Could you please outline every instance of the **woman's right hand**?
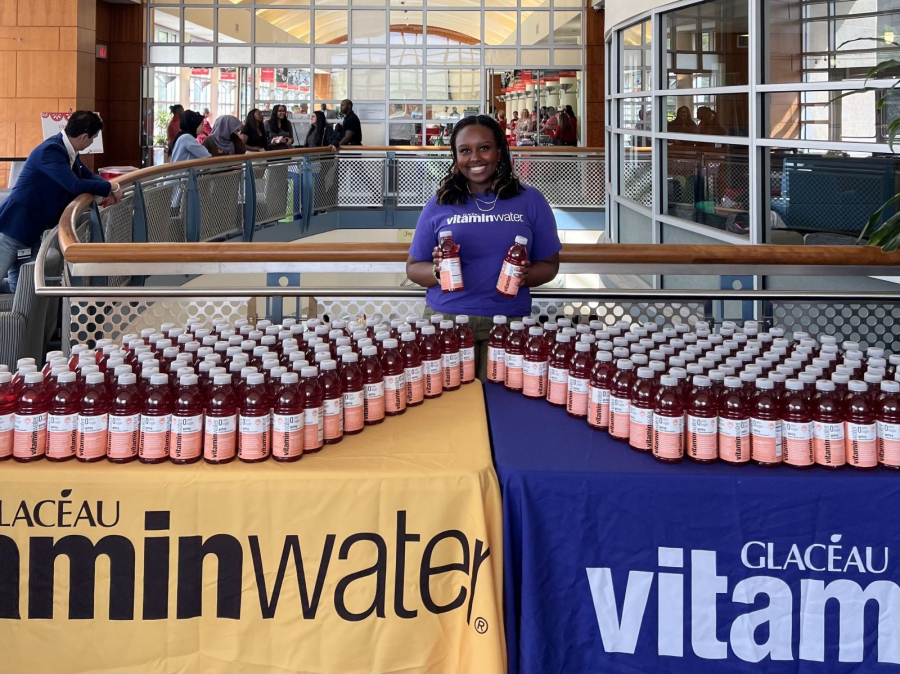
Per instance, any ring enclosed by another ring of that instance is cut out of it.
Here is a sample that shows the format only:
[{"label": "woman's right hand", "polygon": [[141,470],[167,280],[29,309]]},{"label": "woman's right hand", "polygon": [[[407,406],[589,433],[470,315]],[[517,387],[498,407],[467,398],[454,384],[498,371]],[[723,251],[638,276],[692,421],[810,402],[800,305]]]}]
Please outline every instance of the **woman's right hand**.
[{"label": "woman's right hand", "polygon": [[442,260],[442,253],[440,248],[436,246],[433,249],[432,256],[433,254],[433,264],[436,269],[439,268],[440,264]]}]

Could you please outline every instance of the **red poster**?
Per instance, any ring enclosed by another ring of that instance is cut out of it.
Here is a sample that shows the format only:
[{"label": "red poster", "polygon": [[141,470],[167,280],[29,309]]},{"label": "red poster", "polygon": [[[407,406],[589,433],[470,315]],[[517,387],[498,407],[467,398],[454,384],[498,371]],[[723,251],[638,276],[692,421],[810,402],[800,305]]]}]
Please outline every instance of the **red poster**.
[{"label": "red poster", "polygon": [[275,68],[260,68],[260,82],[265,83],[274,83],[275,79]]}]

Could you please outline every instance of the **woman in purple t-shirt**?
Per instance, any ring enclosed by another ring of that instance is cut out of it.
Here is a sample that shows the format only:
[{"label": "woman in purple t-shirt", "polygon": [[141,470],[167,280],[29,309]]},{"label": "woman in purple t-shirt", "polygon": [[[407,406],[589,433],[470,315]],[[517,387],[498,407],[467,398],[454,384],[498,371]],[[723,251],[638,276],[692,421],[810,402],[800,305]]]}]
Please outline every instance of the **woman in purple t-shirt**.
[{"label": "woman in purple t-shirt", "polygon": [[[453,162],[436,195],[426,205],[418,221],[406,266],[408,278],[425,288],[429,313],[441,313],[450,319],[459,314],[467,314],[476,339],[476,358],[479,376],[484,373],[487,337],[494,315],[501,314],[511,318],[531,315],[530,288],[550,282],[558,273],[560,244],[553,212],[539,190],[521,184],[513,169],[508,144],[498,123],[488,116],[465,117],[455,125],[450,143]],[[499,295],[495,289],[503,261],[516,236],[527,238],[528,259],[517,298],[512,299]],[[452,231],[454,241],[459,244],[464,290],[452,293],[442,293],[437,272],[440,263],[439,236],[441,231]]]}]

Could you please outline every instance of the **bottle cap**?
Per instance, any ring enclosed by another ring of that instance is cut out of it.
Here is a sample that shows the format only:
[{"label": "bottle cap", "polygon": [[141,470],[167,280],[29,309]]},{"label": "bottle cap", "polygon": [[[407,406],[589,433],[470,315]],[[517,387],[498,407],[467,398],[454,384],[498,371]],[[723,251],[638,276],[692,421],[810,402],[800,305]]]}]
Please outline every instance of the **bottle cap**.
[{"label": "bottle cap", "polygon": [[199,370],[202,374],[202,372],[209,373],[217,365],[210,361],[205,360],[199,364]]},{"label": "bottle cap", "polygon": [[709,377],[701,375],[696,375],[693,379],[693,385],[699,387],[707,387],[711,386],[711,381]]},{"label": "bottle cap", "polygon": [[262,357],[262,355],[269,352],[268,346],[264,346],[254,346],[252,352],[254,357]]},{"label": "bottle cap", "polygon": [[543,334],[543,330],[540,326],[529,327],[529,335],[533,337],[541,337]]},{"label": "bottle cap", "polygon": [[893,381],[889,380],[885,380],[880,383],[880,388],[882,392],[891,393],[896,393],[900,392],[900,382]]},{"label": "bottle cap", "polygon": [[612,352],[614,346],[611,340],[599,340],[596,344],[598,350]]},{"label": "bottle cap", "polygon": [[[135,374],[128,372],[117,376],[117,381],[119,385],[132,385],[136,384],[137,379]],[[62,381],[61,379],[58,381]]]},{"label": "bottle cap", "polygon": [[661,361],[649,361],[646,366],[648,367],[656,373],[662,373],[666,371],[666,364]]},{"label": "bottle cap", "polygon": [[373,356],[377,355],[377,347],[371,346],[365,346],[362,350],[362,356]]},{"label": "bottle cap", "polygon": [[585,333],[579,334],[579,341],[585,343],[592,345],[596,342],[596,338],[591,334]]},{"label": "bottle cap", "polygon": [[270,369],[270,379],[280,379],[284,374],[288,372],[287,368],[282,366],[278,366]]},{"label": "bottle cap", "polygon": [[233,360],[229,365],[228,371],[232,373],[240,373],[240,372],[244,366],[244,362],[237,360]]},{"label": "bottle cap", "polygon": [[734,367],[726,365],[721,365],[717,368],[727,376],[734,376],[736,371]]},{"label": "bottle cap", "polygon": [[257,330],[249,332],[248,336],[251,341],[258,342],[261,340],[264,335],[263,331]]},{"label": "bottle cap", "polygon": [[644,354],[636,354],[631,354],[631,359],[634,364],[639,367],[647,366],[648,362],[648,357]]},{"label": "bottle cap", "polygon": [[677,379],[687,379],[687,369],[680,367],[674,367],[669,369],[669,373]]},{"label": "bottle cap", "polygon": [[[325,353],[330,353],[330,346],[327,344],[317,344],[314,348],[314,354]],[[379,341],[387,340],[386,336],[384,339]]]},{"label": "bottle cap", "polygon": [[342,330],[331,329],[328,333],[329,340],[336,340],[344,335]]},{"label": "bottle cap", "polygon": [[546,321],[543,326],[545,332],[556,332],[559,328],[559,324],[555,321]]},{"label": "bottle cap", "polygon": [[900,365],[900,354],[892,354],[888,359],[890,364],[894,366]]},{"label": "bottle cap", "polygon": [[357,353],[351,352],[340,355],[342,363],[357,363],[359,356]]},{"label": "bottle cap", "polygon": [[847,385],[850,380],[850,375],[845,373],[836,372],[831,375],[831,380],[836,384]]},{"label": "bottle cap", "polygon": [[598,361],[607,362],[611,362],[613,358],[612,354],[608,351],[599,351],[596,353],[595,360]]},{"label": "bottle cap", "polygon": [[82,376],[86,377],[92,373],[99,372],[99,366],[93,365],[87,365],[80,368],[80,373],[81,371]]},{"label": "bottle cap", "polygon": [[120,376],[122,374],[129,373],[133,372],[131,365],[122,364],[116,366],[113,372],[116,377]]},{"label": "bottle cap", "polygon": [[416,342],[416,336],[414,332],[406,332],[401,335],[401,342]]},{"label": "bottle cap", "polygon": [[[278,353],[271,352],[266,352],[262,354],[262,363],[265,363],[267,361],[279,361]],[[292,353],[300,353],[295,348],[294,350],[288,351],[288,356]]]},{"label": "bottle cap", "polygon": [[642,379],[652,379],[656,376],[652,368],[646,367],[639,367],[637,371],[637,376]]},{"label": "bottle cap", "polygon": [[383,343],[383,349],[394,349],[398,348],[398,341],[395,339],[385,339]]},{"label": "bottle cap", "polygon": [[214,367],[209,370],[209,376],[214,378],[216,376],[222,374],[226,374],[225,368],[221,367]]},{"label": "bottle cap", "polygon": [[670,367],[680,368],[684,368],[686,364],[684,359],[680,357],[672,357],[669,361]]},{"label": "bottle cap", "polygon": [[[64,366],[68,366],[68,360],[63,357],[57,357],[49,361],[50,366],[53,367]],[[6,368],[1,371],[9,371],[7,366],[3,364],[2,368]]]},{"label": "bottle cap", "polygon": [[319,352],[315,354],[314,362],[317,365],[327,360],[332,358],[330,352]]},{"label": "bottle cap", "polygon": [[[426,325],[421,328],[421,335],[434,335],[436,331],[434,325]],[[359,344],[361,345],[363,340],[360,340]]]},{"label": "bottle cap", "polygon": [[817,379],[821,378],[823,376],[823,372],[822,368],[817,367],[809,365],[805,368],[804,372],[811,374]]},{"label": "bottle cap", "polygon": [[[61,384],[64,383],[71,383],[76,381],[76,373],[69,371],[58,373],[57,378],[57,382]],[[3,379],[1,374],[0,377],[0,383],[6,383]]]},{"label": "bottle cap", "polygon": [[458,315],[455,319],[456,324],[468,324],[469,322],[469,317],[466,315]]},{"label": "bottle cap", "polygon": [[639,344],[631,344],[629,349],[632,354],[646,354],[646,348]]},{"label": "bottle cap", "polygon": [[758,377],[762,376],[763,372],[763,368],[759,365],[747,365],[744,370],[744,372],[751,373]]},{"label": "bottle cap", "polygon": [[634,368],[634,364],[631,360],[624,358],[617,360],[616,365],[617,369],[622,370],[631,370]]},{"label": "bottle cap", "polygon": [[731,376],[727,376],[724,380],[724,386],[727,388],[742,388],[742,382],[740,378]]},{"label": "bottle cap", "polygon": [[124,358],[118,357],[110,358],[107,362],[106,369],[115,371],[115,368],[119,366],[124,365]]},{"label": "bottle cap", "polygon": [[755,380],[755,386],[757,389],[768,390],[774,390],[774,383],[772,380],[765,378],[759,378]]},{"label": "bottle cap", "polygon": [[[290,385],[297,384],[299,380],[300,375],[296,372],[287,372],[280,377],[281,385]],[[308,370],[307,369],[315,371],[312,375],[308,375],[313,377],[317,376],[317,372],[315,366],[310,368],[304,368],[304,370]]]},{"label": "bottle cap", "polygon": [[190,373],[180,374],[178,379],[180,386],[196,386],[198,383],[198,378],[196,374]]},{"label": "bottle cap", "polygon": [[[618,348],[619,347],[623,347],[628,348],[629,344],[628,340],[623,337],[615,337],[612,341],[614,346]],[[546,328],[546,323],[545,326]]]},{"label": "bottle cap", "polygon": [[[439,326],[443,330],[447,330],[452,329],[454,325],[452,321],[448,320],[441,320]],[[522,329],[521,323],[519,321],[519,329]]]},{"label": "bottle cap", "polygon": [[[444,318],[442,314],[433,314],[429,319],[432,324],[439,324]],[[496,324],[498,316],[494,316],[494,321]],[[504,319],[505,323],[505,317],[499,317]]]},{"label": "bottle cap", "polygon": [[258,372],[257,368],[253,366],[248,366],[241,368],[240,375],[244,379],[251,374]]},{"label": "bottle cap", "polygon": [[[265,378],[263,374],[259,373],[252,373],[247,376],[247,386],[260,385],[265,382]],[[184,385],[184,379],[182,379],[182,385]]]},{"label": "bottle cap", "polygon": [[591,352],[591,347],[590,343],[584,342],[579,342],[575,344],[575,352]]},{"label": "bottle cap", "polygon": [[[302,368],[300,376],[304,378],[314,378],[318,376],[318,368],[313,366],[309,366]],[[286,383],[284,377],[282,378],[282,382]],[[290,376],[291,372],[287,375],[285,377]]]},{"label": "bottle cap", "polygon": [[804,387],[803,382],[798,379],[787,379],[785,383],[786,390],[797,391],[802,391]]},{"label": "bottle cap", "polygon": [[816,376],[808,372],[801,372],[796,378],[804,384],[814,384],[817,379]]},{"label": "bottle cap", "polygon": [[166,347],[163,351],[163,359],[176,359],[180,352],[177,347]]},{"label": "bottle cap", "polygon": [[700,364],[696,363],[688,363],[685,369],[688,375],[692,377],[697,375],[701,375],[705,370]]},{"label": "bottle cap", "polygon": [[450,237],[452,238],[452,231],[448,230],[444,230],[439,233],[439,237],[441,240],[445,238]]},{"label": "bottle cap", "polygon": [[864,381],[852,380],[848,382],[848,387],[851,392],[866,392],[868,389],[868,384]]},{"label": "bottle cap", "polygon": [[[168,375],[155,372],[150,376],[150,385],[167,385],[169,381]],[[229,383],[231,378],[226,375],[221,375],[226,378]]]},{"label": "bottle cap", "polygon": [[178,368],[175,372],[177,378],[180,379],[180,377],[186,374],[194,374],[194,368],[188,366]]},{"label": "bottle cap", "polygon": [[523,245],[527,245],[528,241],[529,240],[525,237],[521,236],[516,236],[515,239],[515,243]]},{"label": "bottle cap", "polygon": [[710,370],[714,368],[715,364],[713,360],[708,358],[701,358],[696,362],[705,370]]},{"label": "bottle cap", "polygon": [[751,383],[755,382],[757,378],[757,374],[750,372],[745,371],[740,373],[739,378],[742,382],[747,383]]},{"label": "bottle cap", "polygon": [[662,386],[671,387],[677,386],[678,382],[677,377],[670,375],[662,375],[660,378],[660,383]]},{"label": "bottle cap", "polygon": [[883,379],[883,375],[878,374],[871,372],[866,372],[863,378],[866,383],[876,385],[880,384]]},{"label": "bottle cap", "polygon": [[335,360],[325,360],[321,362],[320,367],[321,371],[331,371],[337,369],[337,364]]},{"label": "bottle cap", "polygon": [[624,347],[617,347],[612,350],[613,358],[620,359],[626,359],[631,355],[628,349]]},{"label": "bottle cap", "polygon": [[563,333],[557,333],[555,342],[560,343],[567,343],[571,341],[571,336],[567,334]]},{"label": "bottle cap", "polygon": [[888,365],[885,359],[881,357],[872,357],[867,359],[867,363],[868,369],[877,368],[884,368]]},{"label": "bottle cap", "polygon": [[784,373],[774,372],[770,372],[767,376],[770,380],[776,383],[782,383],[782,384],[786,381],[787,377]]}]

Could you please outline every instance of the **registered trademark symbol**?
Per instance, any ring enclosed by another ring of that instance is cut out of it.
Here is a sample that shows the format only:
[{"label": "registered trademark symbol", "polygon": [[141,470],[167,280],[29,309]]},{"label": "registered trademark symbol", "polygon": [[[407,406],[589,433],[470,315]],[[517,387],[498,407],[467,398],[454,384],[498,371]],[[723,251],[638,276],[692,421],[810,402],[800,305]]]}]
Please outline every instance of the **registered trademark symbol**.
[{"label": "registered trademark symbol", "polygon": [[478,617],[474,623],[474,627],[477,633],[482,634],[486,633],[488,630],[488,623],[483,617]]}]

